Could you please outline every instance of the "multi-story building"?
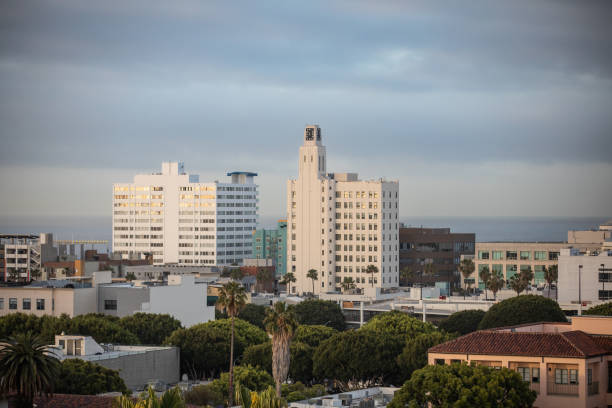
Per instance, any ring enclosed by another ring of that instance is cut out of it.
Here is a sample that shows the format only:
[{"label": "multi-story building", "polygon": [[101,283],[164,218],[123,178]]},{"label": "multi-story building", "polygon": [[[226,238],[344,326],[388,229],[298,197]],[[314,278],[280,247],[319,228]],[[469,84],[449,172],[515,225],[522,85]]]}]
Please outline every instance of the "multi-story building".
[{"label": "multi-story building", "polygon": [[286,247],[287,237],[287,220],[279,220],[276,229],[259,229],[254,232],[253,237],[253,258],[260,259],[272,259],[276,272],[276,276],[280,277],[286,274],[286,264],[287,251]]},{"label": "multi-story building", "polygon": [[78,315],[97,312],[96,302],[97,290],[90,284],[83,284],[72,281],[53,280],[45,282],[44,286],[32,285],[17,287],[0,287],[0,316],[16,313],[32,314],[40,317],[45,315],[54,316],[60,316],[64,314],[73,317]]},{"label": "multi-story building", "polygon": [[516,274],[524,270],[530,269],[534,273],[533,286],[545,286],[544,269],[558,264],[558,258],[561,250],[576,245],[582,251],[592,250],[600,247],[602,243],[582,243],[578,245],[559,242],[477,242],[475,250],[475,278],[480,289],[484,289],[484,283],[480,278],[480,272],[486,267],[493,273],[500,275],[507,281]]},{"label": "multi-story building", "polygon": [[[408,277],[403,283],[429,283],[439,281],[449,282],[452,286],[456,286],[460,280],[458,268],[462,255],[473,255],[475,248],[475,233],[451,233],[450,228],[416,228],[399,226],[399,265],[400,271],[407,267]],[[429,262],[433,267],[433,274],[425,274],[425,267]]]},{"label": "multi-story building", "polygon": [[463,362],[517,371],[537,396],[534,406],[545,408],[590,408],[612,406],[612,318],[597,316],[572,317],[571,323],[532,323],[520,326],[478,331],[435,346],[428,350],[428,364],[449,364]]},{"label": "multi-story building", "polygon": [[135,253],[152,253],[154,264],[174,263],[192,265],[224,265],[237,264],[252,255],[251,243],[252,233],[256,228],[258,213],[257,201],[258,187],[254,182],[255,173],[243,172],[228,173],[232,181],[225,183],[217,182],[201,183],[198,175],[185,173],[183,164],[179,162],[163,162],[161,173],[135,176],[133,183],[115,184],[113,190],[113,250],[126,258]]},{"label": "multi-story building", "polygon": [[[338,290],[344,278],[351,278],[358,288],[375,287],[388,288],[398,286],[398,238],[399,185],[398,181],[374,180],[359,180],[356,173],[327,173],[326,150],[322,143],[321,128],[316,125],[307,125],[304,132],[304,141],[299,151],[297,180],[288,180],[287,191],[287,269],[295,274],[297,282],[292,287],[292,292],[298,293],[311,292],[320,293]],[[318,278],[315,282],[307,277],[308,271],[313,269],[317,271]],[[374,274],[366,273],[368,265],[375,265],[379,271]]]},{"label": "multi-story building", "polygon": [[23,234],[4,234],[0,235],[0,261],[2,269],[3,281],[14,280],[12,281],[22,280],[29,281],[34,278],[39,278],[42,273],[43,264],[48,261],[55,261],[58,255],[57,249],[53,245],[53,235],[45,232],[39,235]]},{"label": "multi-story building", "polygon": [[592,251],[586,253],[572,248],[562,249],[558,261],[558,301],[562,304],[579,304],[587,307],[612,300],[612,250]]}]

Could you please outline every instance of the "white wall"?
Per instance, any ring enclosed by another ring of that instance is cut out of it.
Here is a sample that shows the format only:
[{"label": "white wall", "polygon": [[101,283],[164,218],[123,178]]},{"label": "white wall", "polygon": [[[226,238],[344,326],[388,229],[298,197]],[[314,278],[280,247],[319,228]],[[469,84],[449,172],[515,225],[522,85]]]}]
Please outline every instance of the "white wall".
[{"label": "white wall", "polygon": [[[603,263],[605,268],[612,268],[612,258],[606,251],[597,256],[579,255],[572,255],[571,249],[562,249],[559,258],[558,299],[559,303],[566,303],[577,302],[579,299],[579,285],[580,287],[580,295],[582,302],[588,302],[599,303],[604,302],[599,300],[599,290],[612,290],[612,282],[608,283],[599,283],[599,270]],[[579,265],[583,265],[581,274],[580,285],[579,284]]]}]

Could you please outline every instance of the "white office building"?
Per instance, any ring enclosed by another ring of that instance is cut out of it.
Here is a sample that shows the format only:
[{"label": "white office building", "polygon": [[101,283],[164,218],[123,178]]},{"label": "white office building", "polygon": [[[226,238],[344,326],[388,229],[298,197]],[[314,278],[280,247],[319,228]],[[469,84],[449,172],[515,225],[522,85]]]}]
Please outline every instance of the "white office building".
[{"label": "white office building", "polygon": [[[375,180],[359,180],[356,173],[327,173],[326,149],[322,144],[321,129],[316,125],[309,125],[305,128],[303,145],[299,148],[298,178],[287,182],[287,253],[288,271],[294,272],[297,282],[291,287],[294,293],[313,292],[317,294],[339,290],[344,278],[351,278],[357,288],[364,289],[373,287],[388,288],[398,286],[398,237],[399,185],[397,181]],[[378,267],[378,273],[372,275],[365,272],[369,264]],[[314,281],[306,276],[311,268],[317,271],[318,279]]]},{"label": "white office building", "polygon": [[558,261],[558,300],[560,304],[581,304],[586,308],[602,303],[612,301],[612,250],[603,250],[583,252],[573,248],[561,249]]},{"label": "white office building", "polygon": [[154,264],[219,265],[241,264],[243,258],[252,257],[251,238],[257,224],[258,214],[258,187],[254,182],[255,173],[243,172],[227,173],[231,180],[225,183],[217,181],[204,183],[199,181],[199,175],[185,173],[182,162],[163,162],[161,173],[135,175],[133,183],[114,183],[113,194],[113,250],[126,258],[135,253],[152,253]]}]

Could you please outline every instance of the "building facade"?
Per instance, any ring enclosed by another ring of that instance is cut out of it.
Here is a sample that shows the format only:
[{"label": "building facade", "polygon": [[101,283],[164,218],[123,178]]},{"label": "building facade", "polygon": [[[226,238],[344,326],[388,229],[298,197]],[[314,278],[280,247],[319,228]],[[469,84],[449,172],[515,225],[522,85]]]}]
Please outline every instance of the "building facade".
[{"label": "building facade", "polygon": [[[398,286],[399,223],[398,219],[399,205],[399,182],[380,179],[369,181],[359,180],[356,173],[327,173],[326,149],[322,142],[321,128],[316,125],[309,125],[305,127],[303,143],[299,150],[297,179],[287,181],[287,271],[294,273],[297,281],[291,288],[294,293],[312,292],[316,294],[338,290],[344,278],[351,278],[357,288],[362,289],[370,286],[386,288]],[[317,270],[317,280],[309,279],[307,275],[309,270]],[[366,273],[368,265],[374,265],[379,271],[374,274]]]},{"label": "building facade", "polygon": [[[401,279],[403,284],[412,283],[429,283],[439,281],[449,282],[453,286],[457,286],[460,281],[460,276],[458,268],[462,255],[473,255],[475,248],[475,233],[451,233],[450,228],[414,228],[401,226],[399,230],[399,264],[400,272],[405,271],[406,279]],[[434,273],[430,275],[425,273],[425,267],[428,263],[432,264]]]},{"label": "building facade", "polygon": [[533,406],[544,408],[591,408],[612,406],[612,318],[596,316],[575,316],[570,323],[536,323],[519,326],[477,331],[428,349],[428,364],[449,364],[462,362],[493,367],[504,367],[518,372],[524,380],[538,396]]},{"label": "building facade", "polygon": [[562,249],[558,262],[558,303],[580,304],[588,307],[612,300],[612,250],[598,251],[583,253],[575,249]]},{"label": "building facade", "polygon": [[243,172],[228,173],[232,180],[225,183],[217,182],[200,183],[198,175],[185,173],[183,164],[179,162],[163,162],[161,173],[135,176],[133,183],[115,184],[113,188],[113,251],[127,258],[136,253],[152,253],[154,264],[176,263],[190,265],[221,265],[240,264],[243,258],[252,256],[251,242],[252,234],[256,228],[258,215],[258,187],[254,182],[255,173]]},{"label": "building facade", "polygon": [[277,277],[285,276],[287,263],[287,251],[286,247],[287,239],[287,220],[278,220],[276,229],[259,229],[254,232],[253,237],[253,258],[260,259],[272,259],[276,272]]},{"label": "building facade", "polygon": [[40,317],[46,315],[59,317],[63,314],[73,317],[78,315],[97,312],[96,303],[97,290],[90,285],[81,285],[73,283],[64,282],[64,284],[56,287],[46,286],[0,287],[0,316],[4,316],[12,313],[20,313],[31,314]]},{"label": "building facade", "polygon": [[33,279],[37,279],[41,277],[44,263],[50,261],[55,261],[58,255],[57,249],[53,245],[53,236],[49,233],[43,233],[39,235],[23,234],[0,234],[0,264],[2,268],[2,279],[5,281],[29,281]]}]

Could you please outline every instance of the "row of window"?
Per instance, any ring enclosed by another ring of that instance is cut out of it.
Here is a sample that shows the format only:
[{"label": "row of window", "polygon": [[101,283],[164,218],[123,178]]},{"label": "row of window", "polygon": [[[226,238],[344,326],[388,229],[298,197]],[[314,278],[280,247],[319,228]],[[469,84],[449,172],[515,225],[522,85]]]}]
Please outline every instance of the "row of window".
[{"label": "row of window", "polygon": [[494,250],[495,251],[481,250],[478,253],[478,260],[504,260],[502,259],[512,260],[534,260],[538,261],[557,260],[560,252],[550,251],[505,251],[505,258],[504,257],[504,251]]},{"label": "row of window", "polygon": [[[8,306],[9,310],[18,310],[18,298],[8,298]],[[31,310],[31,298],[22,298],[22,310]],[[45,299],[40,299],[36,299],[36,310],[45,310]],[[4,298],[0,298],[0,310],[4,308]]]}]

